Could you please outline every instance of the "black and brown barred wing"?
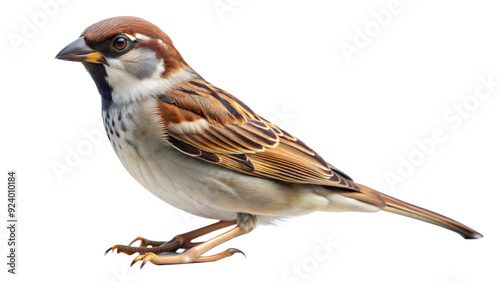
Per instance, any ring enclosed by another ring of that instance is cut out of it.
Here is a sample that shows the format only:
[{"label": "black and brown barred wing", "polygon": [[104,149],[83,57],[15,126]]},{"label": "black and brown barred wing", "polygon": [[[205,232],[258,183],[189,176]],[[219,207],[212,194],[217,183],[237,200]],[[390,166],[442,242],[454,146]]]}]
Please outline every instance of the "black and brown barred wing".
[{"label": "black and brown barred wing", "polygon": [[246,174],[259,177],[294,183],[314,184],[338,187],[357,191],[359,189],[348,176],[331,166],[301,141],[269,122],[261,118],[242,102],[228,93],[211,85],[202,79],[193,79],[182,84],[173,92],[158,96],[157,107],[157,113],[160,117],[164,129],[166,140],[173,146],[185,154]]}]

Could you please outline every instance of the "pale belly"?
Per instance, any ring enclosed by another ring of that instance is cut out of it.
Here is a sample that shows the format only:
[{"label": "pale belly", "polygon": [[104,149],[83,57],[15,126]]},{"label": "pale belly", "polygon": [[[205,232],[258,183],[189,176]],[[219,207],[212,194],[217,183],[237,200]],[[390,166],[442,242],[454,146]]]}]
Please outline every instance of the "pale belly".
[{"label": "pale belly", "polygon": [[139,107],[112,109],[103,114],[104,123],[110,140],[116,153],[127,170],[137,181],[152,193],[167,203],[173,206],[198,216],[223,220],[235,220],[238,213],[248,213],[257,217],[260,223],[269,223],[279,218],[303,215],[317,210],[334,211],[354,210],[365,211],[365,204],[359,206],[359,202],[332,193],[321,186],[280,182],[246,175],[203,161],[180,152],[171,146],[166,139],[149,103],[143,101]]},{"label": "pale belly", "polygon": [[166,144],[163,150],[147,157],[139,156],[135,154],[120,154],[121,161],[132,176],[147,189],[166,203],[190,213],[204,217],[225,220],[234,220],[240,212],[256,215],[261,223],[269,222],[284,217],[303,215],[321,209],[328,204],[328,200],[316,193],[317,187],[298,184],[288,184],[244,175],[185,155]]}]

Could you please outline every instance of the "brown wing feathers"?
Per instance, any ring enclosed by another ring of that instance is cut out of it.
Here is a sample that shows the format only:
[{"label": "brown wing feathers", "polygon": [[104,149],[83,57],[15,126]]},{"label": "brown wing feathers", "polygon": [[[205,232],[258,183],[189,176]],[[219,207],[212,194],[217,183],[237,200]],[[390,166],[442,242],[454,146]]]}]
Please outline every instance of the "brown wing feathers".
[{"label": "brown wing feathers", "polygon": [[[435,224],[456,232],[468,239],[483,237],[479,233],[451,219],[430,211],[396,199],[360,184],[354,183],[350,177],[329,164],[301,141],[257,115],[243,103],[228,93],[213,86],[200,78],[183,83],[173,92],[160,96],[158,100],[158,113],[164,126],[167,140],[172,146],[189,155],[248,175],[288,182],[322,185],[338,194],[372,204],[385,210]],[[171,130],[174,125],[184,125],[188,128],[197,128],[197,132],[185,135],[182,130]]]},{"label": "brown wing feathers", "polygon": [[[336,185],[347,188],[356,189],[355,185],[341,173],[337,173],[330,165],[298,139],[258,116],[247,106],[233,96],[201,79],[193,79],[182,84],[173,92],[159,96],[157,109],[165,130],[168,142],[181,151],[189,155],[244,173],[260,177],[296,183],[310,183],[322,185]],[[199,123],[199,131],[194,134],[185,134],[172,130],[175,125],[183,125],[187,127],[189,123],[202,122],[208,120],[208,125],[204,127]]]}]

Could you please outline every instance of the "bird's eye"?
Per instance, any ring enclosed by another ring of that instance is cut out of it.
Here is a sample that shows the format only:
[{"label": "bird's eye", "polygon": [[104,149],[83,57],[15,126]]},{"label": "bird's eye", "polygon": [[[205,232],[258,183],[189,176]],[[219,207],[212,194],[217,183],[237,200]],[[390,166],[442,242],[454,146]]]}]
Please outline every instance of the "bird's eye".
[{"label": "bird's eye", "polygon": [[123,37],[117,37],[113,42],[113,46],[116,50],[120,51],[126,48],[127,44],[127,39]]}]

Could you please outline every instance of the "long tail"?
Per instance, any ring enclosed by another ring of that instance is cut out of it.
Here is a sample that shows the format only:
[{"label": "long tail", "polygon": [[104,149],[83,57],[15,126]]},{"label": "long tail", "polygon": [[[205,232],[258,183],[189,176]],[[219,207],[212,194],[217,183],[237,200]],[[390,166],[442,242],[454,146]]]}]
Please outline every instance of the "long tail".
[{"label": "long tail", "polygon": [[483,235],[469,227],[462,224],[454,220],[439,214],[417,206],[408,203],[386,195],[379,192],[381,197],[385,200],[386,204],[383,210],[402,215],[440,226],[449,230],[453,231],[457,233],[466,239],[478,239],[483,237]]},{"label": "long tail", "polygon": [[469,227],[449,218],[439,214],[403,201],[384,194],[366,186],[359,184],[355,184],[361,189],[358,191],[344,191],[335,189],[337,193],[355,199],[373,204],[379,207],[383,210],[409,217],[433,224],[437,225],[457,233],[466,239],[478,239],[483,237],[483,235]]}]

